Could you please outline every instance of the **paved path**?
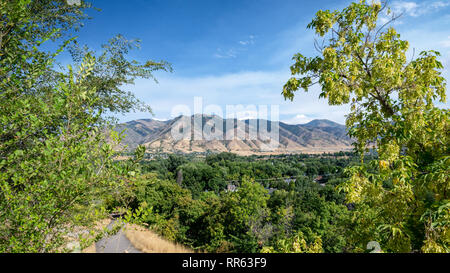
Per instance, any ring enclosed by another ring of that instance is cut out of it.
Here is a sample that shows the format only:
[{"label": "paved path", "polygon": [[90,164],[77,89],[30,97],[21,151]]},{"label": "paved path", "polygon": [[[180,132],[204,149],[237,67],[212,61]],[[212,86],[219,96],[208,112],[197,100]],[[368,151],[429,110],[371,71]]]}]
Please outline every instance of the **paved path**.
[{"label": "paved path", "polygon": [[[96,243],[96,252],[99,253],[143,253],[135,248],[128,239],[125,235],[123,231],[123,226],[117,233],[108,237],[103,238]],[[112,220],[108,227],[111,230],[117,220]]]}]

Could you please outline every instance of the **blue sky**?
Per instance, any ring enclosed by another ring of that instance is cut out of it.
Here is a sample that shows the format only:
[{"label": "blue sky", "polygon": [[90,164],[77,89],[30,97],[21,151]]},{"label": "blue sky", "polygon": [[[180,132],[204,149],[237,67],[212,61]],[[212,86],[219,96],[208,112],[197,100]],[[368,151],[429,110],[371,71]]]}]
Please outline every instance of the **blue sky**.
[{"label": "blue sky", "polygon": [[[318,100],[318,87],[311,89],[309,93],[299,92],[293,102],[285,101],[281,95],[282,86],[290,77],[289,68],[293,54],[300,52],[305,55],[315,55],[313,44],[314,32],[305,28],[319,9],[342,9],[352,1],[322,0],[309,1],[289,0],[128,0],[92,0],[94,6],[102,10],[89,12],[93,19],[89,20],[78,34],[80,43],[95,48],[117,34],[121,34],[130,39],[138,38],[142,40],[141,49],[130,53],[130,57],[143,61],[148,59],[169,61],[173,67],[173,73],[156,73],[158,84],[151,80],[137,80],[135,85],[125,87],[151,106],[155,116],[145,113],[132,113],[117,117],[122,121],[144,118],[169,119],[174,105],[185,104],[193,109],[194,96],[202,97],[204,105],[215,104],[225,109],[225,105],[279,105],[280,120],[291,123],[304,123],[317,118],[326,118],[343,124],[349,106],[329,106],[325,100]],[[441,52],[445,70],[444,75],[449,80],[450,54],[450,0],[390,1],[394,10],[404,12],[403,16],[394,26],[416,51],[434,49]],[[449,103],[440,105],[448,108]]]}]

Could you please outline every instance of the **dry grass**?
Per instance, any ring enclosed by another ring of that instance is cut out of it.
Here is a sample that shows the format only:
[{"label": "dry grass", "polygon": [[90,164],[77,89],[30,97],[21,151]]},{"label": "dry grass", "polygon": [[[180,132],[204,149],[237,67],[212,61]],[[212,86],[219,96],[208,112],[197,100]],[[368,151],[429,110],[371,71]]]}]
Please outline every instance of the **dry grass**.
[{"label": "dry grass", "polygon": [[125,229],[125,235],[130,241],[134,247],[145,253],[194,253],[194,251],[182,245],[171,242],[161,237],[157,234],[147,229],[137,225],[128,225]]},{"label": "dry grass", "polygon": [[95,241],[94,243],[90,245],[90,246],[86,248],[81,251],[83,253],[94,253],[98,252],[96,250],[96,246]]}]

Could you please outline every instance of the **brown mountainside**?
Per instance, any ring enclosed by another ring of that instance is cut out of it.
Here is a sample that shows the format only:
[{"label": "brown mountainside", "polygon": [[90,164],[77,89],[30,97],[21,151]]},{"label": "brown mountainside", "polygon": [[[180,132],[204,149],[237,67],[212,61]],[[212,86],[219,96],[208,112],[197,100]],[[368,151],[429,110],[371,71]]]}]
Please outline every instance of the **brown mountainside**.
[{"label": "brown mountainside", "polygon": [[[117,132],[125,129],[126,136],[123,142],[130,149],[134,149],[137,145],[144,144],[149,152],[177,153],[231,152],[243,155],[258,154],[303,153],[312,153],[333,152],[350,150],[352,141],[346,134],[346,126],[327,120],[314,120],[306,124],[293,125],[279,122],[279,143],[275,144],[276,149],[267,149],[267,137],[270,133],[271,123],[266,120],[228,120],[215,116],[217,124],[223,123],[223,135],[217,139],[205,139],[195,140],[194,135],[202,135],[201,129],[194,127],[194,117],[202,120],[202,126],[211,124],[213,116],[203,115],[196,115],[189,117],[178,117],[171,120],[161,121],[150,119],[135,120],[121,124],[116,127]],[[183,119],[191,122],[191,137],[187,139],[175,139],[172,133]],[[226,140],[227,132],[234,129],[234,139]],[[257,137],[250,138],[249,134],[250,130],[258,131]],[[259,126],[266,124],[268,131]],[[228,128],[227,124],[234,124],[234,128]],[[210,131],[215,132],[214,126]],[[236,136],[246,136],[240,138]]]}]

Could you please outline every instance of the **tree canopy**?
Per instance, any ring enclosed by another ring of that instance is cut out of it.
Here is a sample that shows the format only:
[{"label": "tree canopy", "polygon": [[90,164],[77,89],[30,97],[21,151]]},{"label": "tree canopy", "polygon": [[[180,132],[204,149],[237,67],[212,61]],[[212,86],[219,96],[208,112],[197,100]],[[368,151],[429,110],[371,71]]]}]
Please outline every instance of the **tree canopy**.
[{"label": "tree canopy", "polygon": [[[362,155],[371,149],[377,153],[379,159],[347,169],[350,179],[340,188],[347,193],[347,201],[360,204],[360,223],[365,221],[366,238],[359,238],[362,249],[370,238],[379,241],[386,251],[408,251],[417,250],[435,252],[448,252],[450,240],[448,222],[450,212],[449,193],[449,109],[441,109],[435,106],[436,101],[446,102],[446,82],[442,74],[442,63],[438,60],[440,53],[432,50],[409,56],[409,45],[391,25],[400,15],[393,14],[385,2],[367,2],[363,0],[338,11],[320,10],[308,26],[323,42],[314,42],[319,55],[308,58],[299,53],[293,57],[294,63],[291,67],[292,77],[284,86],[282,94],[287,99],[293,99],[297,90],[302,89],[306,91],[315,84],[322,88],[319,97],[327,99],[330,105],[351,104],[351,111],[347,117],[346,123],[350,136],[355,139],[356,150]],[[380,16],[387,16],[391,18],[385,23],[381,23]]]},{"label": "tree canopy", "polygon": [[[24,0],[0,0],[0,7],[0,125],[0,235],[0,252],[42,252],[63,251],[64,235],[70,232],[74,226],[93,223],[92,219],[104,206],[103,201],[112,195],[119,199],[123,189],[130,186],[136,173],[133,169],[136,161],[116,163],[114,159],[116,153],[112,147],[120,141],[121,135],[113,133],[107,140],[105,133],[107,128],[104,112],[125,112],[139,107],[138,101],[132,94],[122,91],[121,85],[132,83],[136,77],[150,78],[152,71],[170,68],[165,62],[147,61],[144,65],[126,58],[130,43],[120,35],[112,39],[109,44],[104,46],[104,53],[97,57],[92,51],[73,51],[75,65],[62,70],[56,66],[56,56],[76,39],[67,36],[82,26],[83,19],[87,18],[84,11],[92,5],[83,1],[80,5],[69,5],[63,0],[44,0],[40,1]],[[44,51],[42,44],[52,42],[62,44],[56,52]],[[139,157],[143,156],[143,149],[137,149]]]}]

